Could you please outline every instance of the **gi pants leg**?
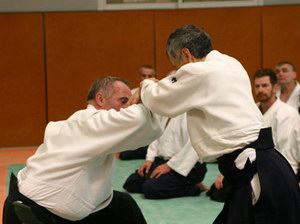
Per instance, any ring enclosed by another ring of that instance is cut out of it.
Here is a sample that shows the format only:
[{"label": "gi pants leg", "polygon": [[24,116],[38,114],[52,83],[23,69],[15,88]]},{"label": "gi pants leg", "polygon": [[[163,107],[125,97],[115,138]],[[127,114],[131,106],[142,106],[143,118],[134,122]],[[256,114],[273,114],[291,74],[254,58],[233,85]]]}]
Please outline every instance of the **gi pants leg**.
[{"label": "gi pants leg", "polygon": [[128,194],[123,192],[113,191],[113,198],[110,204],[105,208],[97,212],[93,213],[79,222],[79,223],[90,224],[145,224],[147,223],[139,207],[133,198]]},{"label": "gi pants leg", "polygon": [[15,212],[13,207],[12,202],[18,200],[22,201],[26,205],[30,206],[34,213],[43,223],[48,224],[69,224],[73,223],[80,224],[140,224],[146,224],[146,221],[140,209],[137,204],[134,200],[129,194],[122,192],[114,191],[112,200],[110,204],[105,208],[101,210],[91,214],[85,218],[81,220],[77,221],[72,221],[64,219],[52,213],[45,208],[35,203],[35,202],[23,195],[18,191],[17,179],[13,174],[11,177],[9,194],[5,202],[3,212],[3,224],[21,224]]},{"label": "gi pants leg", "polygon": [[[271,129],[267,128],[260,131],[258,140],[243,149],[234,152],[223,156],[218,159],[219,169],[226,179],[232,185],[232,189],[225,202],[223,209],[214,222],[214,224],[280,224],[284,223],[295,224],[300,224],[300,192],[297,179],[290,165],[287,161],[274,147]],[[246,148],[254,148],[256,151],[256,160],[252,163],[248,160],[244,169],[240,170],[236,167],[234,162],[238,155]],[[253,205],[252,200],[252,188],[250,183],[255,173],[258,174],[260,186],[260,195],[257,202]]]},{"label": "gi pants leg", "polygon": [[3,224],[22,224],[18,218],[16,213],[12,204],[15,201],[22,201],[24,204],[29,206],[36,217],[44,223],[47,224],[57,223],[58,224],[67,224],[71,223],[71,221],[60,218],[43,207],[37,204],[36,203],[19,192],[18,187],[18,182],[16,176],[13,174],[11,174],[9,190],[9,193],[5,201],[3,209]]},{"label": "gi pants leg", "polygon": [[172,170],[168,173],[163,175],[158,178],[149,178],[154,169],[160,165],[165,163],[168,161],[158,158],[156,158],[151,167],[150,172],[146,176],[142,177],[136,172],[129,176],[125,183],[123,187],[130,192],[139,193],[143,193],[146,198],[151,199],[163,199],[179,197],[188,196],[196,196],[201,193],[201,189],[195,185],[203,180],[207,171],[206,164],[197,163],[191,171],[186,177]]},{"label": "gi pants leg", "polygon": [[141,159],[145,159],[146,157],[148,146],[149,145],[145,146],[144,146],[134,150],[131,150],[120,152],[119,158],[122,160],[130,160]]}]

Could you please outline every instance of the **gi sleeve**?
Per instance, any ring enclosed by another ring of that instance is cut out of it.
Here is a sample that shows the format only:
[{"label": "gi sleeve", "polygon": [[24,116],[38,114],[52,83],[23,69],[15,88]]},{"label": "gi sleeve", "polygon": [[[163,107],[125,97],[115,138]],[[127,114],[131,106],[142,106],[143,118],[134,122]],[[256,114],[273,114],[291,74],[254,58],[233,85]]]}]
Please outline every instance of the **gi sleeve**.
[{"label": "gi sleeve", "polygon": [[180,117],[177,121],[179,125],[179,136],[176,137],[183,143],[179,146],[180,148],[170,159],[167,163],[173,170],[180,174],[184,176],[187,176],[191,170],[195,165],[198,162],[199,158],[196,152],[193,148],[191,144],[187,128],[186,114],[185,114],[181,116]]},{"label": "gi sleeve", "polygon": [[200,88],[202,81],[202,76],[195,74],[191,72],[184,66],[174,74],[170,75],[159,81],[157,83],[153,81],[148,79],[144,80],[141,84],[141,98],[144,105],[152,111],[161,115],[169,117],[174,117],[184,113],[190,110],[195,107],[195,102],[197,102],[197,105],[201,104],[201,99],[204,99],[206,92],[204,88]]},{"label": "gi sleeve", "polygon": [[172,157],[167,163],[171,169],[184,176],[187,176],[192,169],[199,160],[199,158],[196,152],[193,148],[190,142],[191,141],[187,141],[185,145],[183,146],[181,150],[179,150],[177,154]]},{"label": "gi sleeve", "polygon": [[91,113],[83,112],[76,113],[76,119],[73,117],[64,122],[58,122],[50,123],[46,131],[45,143],[48,147],[66,151],[66,156],[72,157],[76,153],[76,158],[80,158],[82,162],[87,161],[100,155],[108,155],[116,152],[135,149],[149,144],[160,136],[162,132],[160,117],[150,111],[141,104],[137,104],[118,111],[112,109],[110,110],[98,110]]},{"label": "gi sleeve", "polygon": [[159,144],[157,143],[160,141],[156,140],[152,142],[149,146],[147,150],[146,160],[148,160],[152,162],[156,159],[154,158],[158,156],[158,148]]},{"label": "gi sleeve", "polygon": [[300,172],[300,117],[299,115],[297,121],[295,121],[294,125],[295,125],[292,132],[292,148],[294,156],[295,157],[297,162],[298,162],[298,168]]}]

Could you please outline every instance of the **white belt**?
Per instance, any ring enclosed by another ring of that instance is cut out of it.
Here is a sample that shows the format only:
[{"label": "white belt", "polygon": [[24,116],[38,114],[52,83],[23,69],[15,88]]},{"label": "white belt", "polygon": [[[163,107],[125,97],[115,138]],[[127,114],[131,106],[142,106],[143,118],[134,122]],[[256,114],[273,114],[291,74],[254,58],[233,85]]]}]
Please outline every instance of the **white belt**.
[{"label": "white belt", "polygon": [[[241,152],[235,160],[235,165],[238,169],[243,170],[248,159],[251,163],[255,161],[256,159],[256,150],[253,148],[248,148]],[[257,201],[260,195],[261,189],[258,174],[256,173],[253,177],[251,181],[252,193],[252,204],[254,205]]]}]

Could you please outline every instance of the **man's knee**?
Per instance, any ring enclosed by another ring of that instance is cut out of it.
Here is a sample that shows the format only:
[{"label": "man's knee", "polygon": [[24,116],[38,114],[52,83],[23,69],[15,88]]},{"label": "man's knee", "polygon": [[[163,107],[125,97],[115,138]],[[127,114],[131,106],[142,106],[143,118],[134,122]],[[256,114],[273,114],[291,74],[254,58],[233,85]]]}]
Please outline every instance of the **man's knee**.
[{"label": "man's knee", "polygon": [[147,181],[143,184],[142,189],[143,193],[145,197],[145,198],[150,199],[158,199],[163,198],[162,195],[162,191],[161,193],[160,189],[155,182],[156,181]]},{"label": "man's knee", "polygon": [[139,173],[132,173],[127,179],[123,185],[123,188],[129,192],[132,193],[142,193],[142,185],[144,180],[137,174]]},{"label": "man's knee", "polygon": [[21,221],[18,219],[13,207],[11,200],[8,199],[10,198],[6,198],[5,203],[4,201],[3,212],[2,223],[5,224],[21,224]]},{"label": "man's knee", "polygon": [[126,207],[130,208],[131,206],[136,207],[138,206],[133,198],[130,194],[124,192],[114,191],[113,202],[114,200],[115,205],[116,205],[120,207],[126,208]]}]

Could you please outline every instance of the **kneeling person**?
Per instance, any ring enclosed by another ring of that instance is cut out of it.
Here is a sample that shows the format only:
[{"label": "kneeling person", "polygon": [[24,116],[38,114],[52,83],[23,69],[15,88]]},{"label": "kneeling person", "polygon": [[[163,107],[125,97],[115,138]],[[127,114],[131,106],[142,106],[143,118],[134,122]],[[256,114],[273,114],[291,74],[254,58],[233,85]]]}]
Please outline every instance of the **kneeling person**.
[{"label": "kneeling person", "polygon": [[206,186],[201,183],[204,178],[207,170],[205,165],[207,164],[199,163],[199,158],[192,146],[189,137],[187,127],[186,115],[185,113],[174,118],[165,120],[165,129],[163,135],[149,145],[146,160],[135,173],[130,175],[124,184],[123,188],[132,193],[143,193],[146,198],[153,199],[162,199],[189,196],[195,196],[200,195],[201,191],[206,190]]},{"label": "kneeling person", "polygon": [[27,160],[26,167],[20,171],[16,177],[12,176],[10,184],[10,191],[4,205],[3,224],[21,224],[16,215],[13,205],[13,201],[21,201],[32,209],[33,213],[40,219],[41,223],[56,223],[60,224],[75,223],[85,223],[94,224],[103,223],[126,224],[142,224],[146,223],[140,208],[129,194],[123,192],[113,191],[112,185],[114,168],[115,153],[120,149],[126,150],[136,148],[150,143],[161,135],[161,128],[159,119],[141,104],[127,107],[127,101],[131,95],[131,91],[126,81],[116,77],[105,77],[94,82],[88,94],[88,104],[87,108],[76,112],[66,120],[48,123],[45,132],[44,143],[38,147],[36,153]]}]

